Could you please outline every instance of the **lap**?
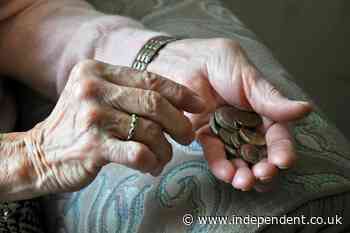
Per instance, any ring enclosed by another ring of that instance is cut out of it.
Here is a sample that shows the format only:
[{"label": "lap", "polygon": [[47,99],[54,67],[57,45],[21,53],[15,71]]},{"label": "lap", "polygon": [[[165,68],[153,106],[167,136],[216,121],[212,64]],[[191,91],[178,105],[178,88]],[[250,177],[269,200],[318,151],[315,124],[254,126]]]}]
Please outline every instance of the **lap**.
[{"label": "lap", "polygon": [[[322,174],[315,172],[312,166],[308,167],[310,174],[306,174],[295,169],[282,174],[279,178],[277,188],[271,193],[244,192],[233,190],[230,185],[217,181],[211,174],[203,158],[200,147],[195,143],[188,147],[184,147],[174,143],[174,158],[159,178],[154,178],[121,166],[113,164],[106,166],[92,184],[79,192],[52,196],[43,199],[48,223],[55,232],[173,232],[236,232],[255,232],[259,230],[266,232],[295,232],[305,229],[301,232],[317,232],[318,228],[327,229],[334,228],[337,232],[346,227],[346,221],[343,219],[343,225],[304,225],[300,226],[288,225],[270,225],[262,226],[239,224],[234,225],[204,224],[195,223],[189,228],[184,225],[182,221],[183,216],[189,213],[194,216],[279,216],[283,215],[292,216],[318,216],[323,217],[339,215],[345,219],[350,213],[347,207],[350,201],[349,191],[336,195],[337,191],[330,188],[342,188],[343,184],[329,173]],[[320,168],[321,172],[327,171]]]}]

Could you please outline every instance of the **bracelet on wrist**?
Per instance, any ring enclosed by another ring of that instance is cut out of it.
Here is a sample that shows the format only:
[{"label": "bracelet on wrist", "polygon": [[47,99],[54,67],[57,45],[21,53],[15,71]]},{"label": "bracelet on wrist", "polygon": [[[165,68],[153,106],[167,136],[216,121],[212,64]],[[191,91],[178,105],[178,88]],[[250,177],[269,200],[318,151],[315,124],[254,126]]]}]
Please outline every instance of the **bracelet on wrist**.
[{"label": "bracelet on wrist", "polygon": [[145,71],[149,63],[151,63],[157,55],[160,50],[165,47],[168,43],[181,39],[181,38],[176,37],[164,36],[156,36],[147,41],[145,45],[141,48],[132,64],[132,68],[137,70],[140,71]]}]

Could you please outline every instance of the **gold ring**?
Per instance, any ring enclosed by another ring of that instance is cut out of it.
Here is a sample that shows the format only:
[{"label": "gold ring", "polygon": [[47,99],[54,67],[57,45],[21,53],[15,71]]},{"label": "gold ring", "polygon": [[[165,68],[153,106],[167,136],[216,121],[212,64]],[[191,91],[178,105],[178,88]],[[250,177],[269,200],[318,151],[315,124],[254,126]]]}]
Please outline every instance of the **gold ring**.
[{"label": "gold ring", "polygon": [[138,117],[136,114],[132,114],[131,117],[130,129],[129,130],[128,135],[126,140],[131,140],[135,133],[136,127],[137,127]]}]

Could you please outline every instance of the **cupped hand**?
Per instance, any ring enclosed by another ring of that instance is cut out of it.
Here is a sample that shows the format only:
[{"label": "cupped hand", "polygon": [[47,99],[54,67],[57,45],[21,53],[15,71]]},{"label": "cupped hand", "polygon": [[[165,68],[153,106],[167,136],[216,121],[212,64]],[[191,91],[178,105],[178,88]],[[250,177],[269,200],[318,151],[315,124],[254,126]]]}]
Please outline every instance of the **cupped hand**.
[{"label": "cupped hand", "polygon": [[[68,81],[53,111],[48,118],[30,131],[30,140],[26,140],[29,151],[29,159],[28,166],[32,166],[32,182],[42,194],[78,190],[91,182],[106,163],[115,163],[127,166],[145,173],[149,172],[157,176],[172,157],[172,148],[162,132],[167,132],[173,139],[182,144],[189,144],[195,137],[190,120],[183,114],[184,111],[196,113],[204,110],[204,103],[200,98],[186,87],[152,73],[135,71],[129,68],[110,65],[90,60],[77,64],[72,71]],[[130,129],[132,113],[139,115],[136,131],[131,140],[126,140]]]},{"label": "cupped hand", "polygon": [[[197,136],[204,149],[204,155],[213,174],[219,179],[231,184],[236,188],[242,190],[251,190],[257,181],[268,182],[272,180],[274,176],[278,174],[278,169],[285,169],[291,167],[297,158],[293,145],[292,137],[288,130],[288,123],[303,117],[312,110],[311,104],[306,102],[289,100],[280,93],[274,86],[270,84],[250,61],[238,42],[232,40],[220,38],[216,39],[184,39],[169,44],[161,50],[158,56],[149,66],[148,70],[166,77],[186,86],[193,90],[206,101],[206,113],[194,115],[188,114],[197,132]],[[265,134],[269,157],[250,168],[243,160],[237,159],[229,162],[226,157],[223,143],[210,132],[208,125],[209,113],[214,111],[217,107],[226,104],[233,105],[242,109],[255,111],[262,116],[264,124],[261,129]]]}]

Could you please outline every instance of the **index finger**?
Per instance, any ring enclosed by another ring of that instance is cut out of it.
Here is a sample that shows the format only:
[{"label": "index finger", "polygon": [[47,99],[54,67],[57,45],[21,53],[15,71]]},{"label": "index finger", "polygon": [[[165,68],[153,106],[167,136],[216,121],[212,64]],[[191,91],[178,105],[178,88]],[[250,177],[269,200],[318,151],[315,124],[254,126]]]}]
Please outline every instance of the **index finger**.
[{"label": "index finger", "polygon": [[104,78],[108,81],[117,85],[155,91],[159,93],[177,108],[193,113],[199,113],[205,110],[205,103],[196,93],[192,91],[188,88],[171,80],[154,73],[149,72],[145,71],[141,72],[127,67],[119,66],[115,66],[103,63],[102,64],[102,74]]}]

